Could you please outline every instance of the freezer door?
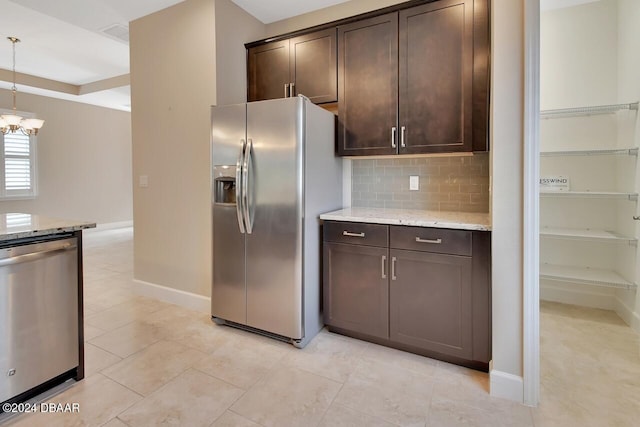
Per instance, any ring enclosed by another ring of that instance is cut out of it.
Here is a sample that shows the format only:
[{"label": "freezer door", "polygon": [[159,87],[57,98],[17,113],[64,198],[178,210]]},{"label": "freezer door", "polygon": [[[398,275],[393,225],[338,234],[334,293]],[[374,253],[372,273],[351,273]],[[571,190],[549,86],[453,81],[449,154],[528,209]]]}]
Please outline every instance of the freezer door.
[{"label": "freezer door", "polygon": [[241,209],[235,203],[240,203],[241,198],[232,196],[222,201],[219,194],[216,203],[216,179],[225,179],[223,175],[228,171],[228,182],[240,189],[242,183],[237,180],[236,168],[243,149],[243,143],[246,139],[246,104],[212,107],[212,135],[211,139],[212,169],[212,191],[213,273],[211,312],[213,317],[244,324],[246,320],[245,255],[245,237],[242,221]]},{"label": "freezer door", "polygon": [[248,185],[249,214],[253,216],[252,233],[246,235],[247,267],[247,322],[249,326],[294,339],[303,338],[302,309],[303,288],[302,279],[302,254],[303,158],[304,102],[300,97],[256,102],[247,104],[247,139],[252,145],[252,157],[249,162]]}]

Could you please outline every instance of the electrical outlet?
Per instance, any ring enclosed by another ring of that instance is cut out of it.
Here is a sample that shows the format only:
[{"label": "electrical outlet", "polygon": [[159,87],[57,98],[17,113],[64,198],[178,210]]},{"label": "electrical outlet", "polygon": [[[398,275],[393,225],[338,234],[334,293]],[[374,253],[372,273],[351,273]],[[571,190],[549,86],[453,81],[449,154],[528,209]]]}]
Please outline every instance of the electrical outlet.
[{"label": "electrical outlet", "polygon": [[409,189],[413,191],[418,191],[419,189],[419,176],[410,176],[409,185]]}]

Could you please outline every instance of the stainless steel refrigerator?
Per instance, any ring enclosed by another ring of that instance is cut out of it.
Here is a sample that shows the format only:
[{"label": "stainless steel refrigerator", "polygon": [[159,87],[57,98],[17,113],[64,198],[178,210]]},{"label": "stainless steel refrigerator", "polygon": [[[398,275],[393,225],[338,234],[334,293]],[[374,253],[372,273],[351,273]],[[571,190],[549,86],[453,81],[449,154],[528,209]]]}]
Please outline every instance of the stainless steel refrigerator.
[{"label": "stainless steel refrigerator", "polygon": [[321,236],[319,214],[342,207],[342,160],[335,156],[335,119],[333,114],[315,105],[303,96],[281,99],[212,107],[212,162],[213,274],[211,310],[213,321],[251,330],[289,341],[297,347],[304,347],[322,327],[321,312]]}]

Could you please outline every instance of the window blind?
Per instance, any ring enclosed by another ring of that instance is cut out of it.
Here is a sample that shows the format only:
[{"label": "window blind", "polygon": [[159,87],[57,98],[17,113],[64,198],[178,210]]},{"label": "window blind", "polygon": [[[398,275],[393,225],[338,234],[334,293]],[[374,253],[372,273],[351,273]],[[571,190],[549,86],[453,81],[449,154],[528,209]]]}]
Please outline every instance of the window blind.
[{"label": "window blind", "polygon": [[34,158],[31,141],[29,136],[18,133],[8,133],[3,136],[3,162],[4,170],[3,197],[18,197],[31,196],[35,195],[34,180]]}]

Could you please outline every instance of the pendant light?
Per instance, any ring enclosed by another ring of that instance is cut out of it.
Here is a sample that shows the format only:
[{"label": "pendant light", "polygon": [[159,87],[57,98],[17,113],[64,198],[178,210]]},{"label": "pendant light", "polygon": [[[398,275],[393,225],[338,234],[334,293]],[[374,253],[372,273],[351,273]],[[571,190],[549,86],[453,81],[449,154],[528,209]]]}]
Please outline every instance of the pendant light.
[{"label": "pendant light", "polygon": [[15,53],[16,43],[21,41],[15,37],[6,37],[12,43],[13,53],[13,85],[11,89],[13,100],[13,114],[8,114],[0,115],[0,130],[3,134],[20,132],[26,135],[37,135],[39,129],[44,125],[44,120],[32,118],[24,118],[18,115],[16,111],[16,97],[17,93],[16,82],[15,59]]}]

